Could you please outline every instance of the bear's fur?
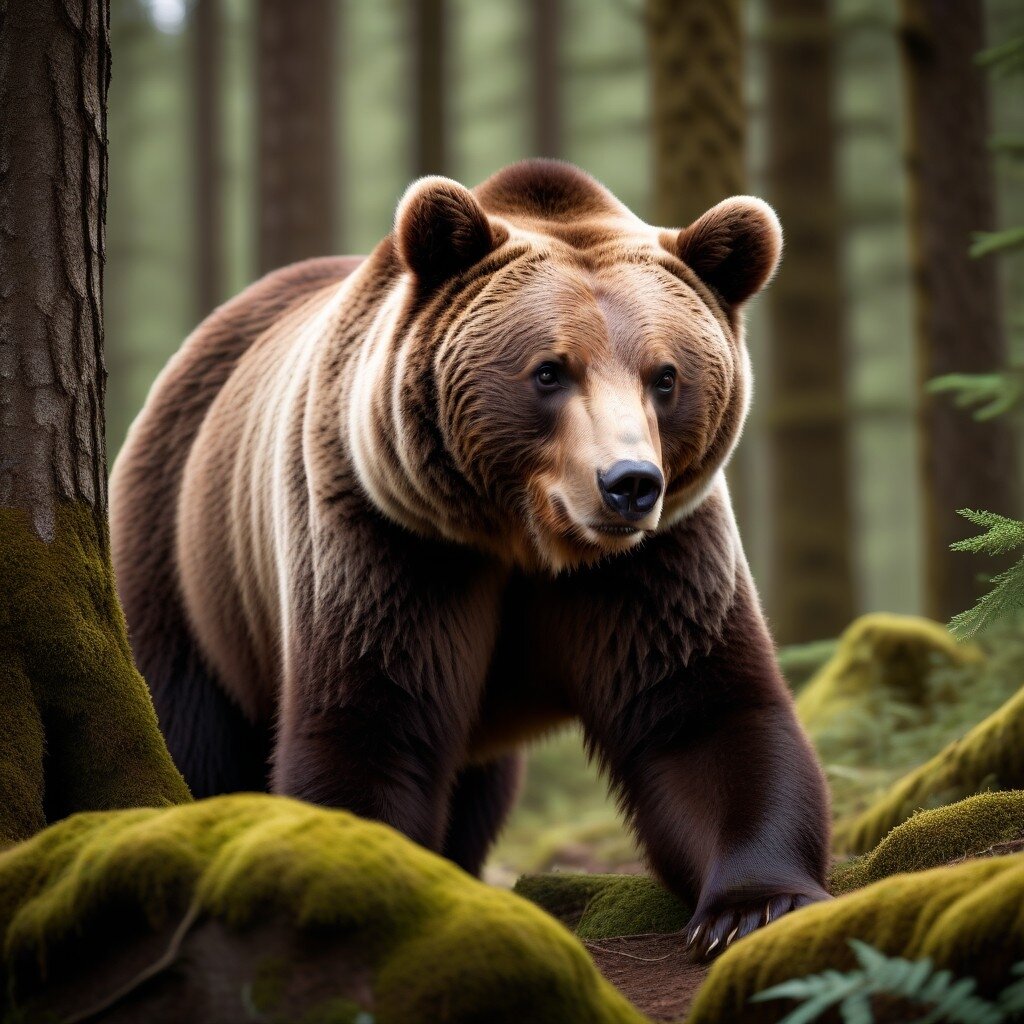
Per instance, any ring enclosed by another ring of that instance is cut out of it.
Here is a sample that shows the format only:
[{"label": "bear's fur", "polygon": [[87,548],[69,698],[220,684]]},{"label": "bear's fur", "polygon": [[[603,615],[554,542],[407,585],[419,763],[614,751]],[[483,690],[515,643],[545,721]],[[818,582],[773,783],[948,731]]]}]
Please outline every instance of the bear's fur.
[{"label": "bear's fur", "polygon": [[264,787],[381,820],[477,873],[514,799],[521,742],[569,719],[578,719],[662,881],[697,906],[691,929],[699,949],[714,950],[790,908],[824,897],[829,822],[824,782],[779,672],[735,526],[722,472],[746,414],[750,381],[739,310],[773,273],[782,243],[777,220],[767,205],[745,196],[723,201],[682,232],[648,227],[588,176],[567,164],[533,160],[502,171],[471,192],[449,179],[427,178],[412,185],[397,210],[395,229],[366,259],[318,259],[273,273],[218,310],[189,338],[158,380],[117,461],[111,485],[113,554],[136,657],[149,683],[171,751],[197,796]]}]

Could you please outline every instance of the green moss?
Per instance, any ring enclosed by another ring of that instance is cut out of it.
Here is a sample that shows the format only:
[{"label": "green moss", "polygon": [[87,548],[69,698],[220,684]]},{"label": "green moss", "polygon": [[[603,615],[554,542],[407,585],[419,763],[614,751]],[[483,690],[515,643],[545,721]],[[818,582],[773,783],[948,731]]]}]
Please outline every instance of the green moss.
[{"label": "green moss", "polygon": [[[465,1021],[606,1022],[637,1024],[645,1019],[602,979],[580,945],[562,927],[526,900],[484,885],[384,826],[280,797],[242,793],[178,807],[75,815],[0,855],[0,925],[12,1013],[27,1006],[43,1011],[84,957],[101,955],[108,963],[158,929],[173,929],[188,913],[197,926],[212,919],[240,936],[260,924],[276,921],[275,934],[290,929],[355,950],[371,981],[373,1005],[366,1008],[380,1024],[426,1024],[441,1019]],[[262,996],[275,995],[274,979],[261,975],[255,962],[247,991],[259,980]],[[342,990],[336,996],[351,999],[354,993]]]},{"label": "green moss", "polygon": [[116,594],[105,538],[90,507],[64,504],[57,509],[54,538],[49,544],[38,537],[24,511],[0,508],[0,701],[5,711],[0,731],[0,842],[21,839],[38,830],[46,822],[79,810],[168,804],[189,800],[187,788],[173,765],[159,731],[148,689],[132,663],[125,625]]},{"label": "green moss", "polygon": [[[927,619],[878,613],[860,617],[843,634],[834,655],[805,687],[796,701],[800,718],[819,745],[827,744],[829,733],[838,728],[847,739],[851,717],[869,718],[892,705],[926,711],[931,694],[927,681],[930,673],[938,666],[963,664],[979,661],[982,656],[977,649],[958,645],[943,627]],[[906,725],[914,716],[904,714],[895,724]]]},{"label": "green moss", "polygon": [[898,873],[923,870],[970,857],[982,856],[1000,846],[1024,838],[1024,791],[980,794],[949,806],[916,814],[890,832],[872,852],[835,868],[831,876],[831,890],[837,894],[847,892]]},{"label": "green moss", "polygon": [[898,875],[827,903],[817,904],[786,916],[737,943],[715,963],[693,1006],[686,1024],[755,1024],[778,1021],[794,1008],[785,1000],[751,1003],[749,997],[774,985],[828,969],[847,970],[855,965],[848,939],[860,939],[887,954],[917,960],[929,957],[938,966],[978,980],[980,993],[990,996],[1006,984],[1012,964],[1024,958],[1024,854],[1014,854],[907,874]]},{"label": "green moss", "polygon": [[692,911],[650,877],[623,875],[616,877],[616,881],[595,895],[588,905],[576,929],[578,935],[585,939],[598,939],[613,936],[649,933],[670,933],[680,931],[690,919]]},{"label": "green moss", "polygon": [[575,929],[592,899],[598,894],[614,884],[621,876],[609,874],[590,874],[579,872],[556,872],[523,875],[516,881],[513,891],[518,895],[531,901],[570,928]]},{"label": "green moss", "polygon": [[671,933],[681,930],[690,918],[692,912],[675,897],[650,877],[644,875],[553,873],[523,876],[517,883],[514,891],[535,903],[576,931],[579,937],[589,940],[622,935],[649,933]]},{"label": "green moss", "polygon": [[970,731],[963,739],[952,743],[932,759],[907,775],[865,812],[838,824],[835,835],[836,850],[857,853],[870,849],[893,828],[905,820],[917,809],[941,806],[981,791],[1024,789],[1024,688],[1016,696]]}]

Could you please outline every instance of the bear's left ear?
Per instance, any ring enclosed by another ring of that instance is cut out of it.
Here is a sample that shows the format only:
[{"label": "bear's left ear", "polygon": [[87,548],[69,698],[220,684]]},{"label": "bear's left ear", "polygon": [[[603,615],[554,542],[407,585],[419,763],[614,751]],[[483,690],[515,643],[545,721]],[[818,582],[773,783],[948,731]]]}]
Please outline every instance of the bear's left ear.
[{"label": "bear's left ear", "polygon": [[765,286],[777,269],[782,249],[782,231],[778,218],[772,208],[762,200],[748,196],[736,196],[720,202],[679,233],[676,243],[676,253],[700,278],[714,289],[731,308],[740,305]]},{"label": "bear's left ear", "polygon": [[466,269],[484,257],[497,246],[495,233],[483,209],[470,191],[454,180],[439,176],[427,176],[411,184],[397,207],[395,222],[395,238],[399,255],[406,268],[412,272],[423,286],[432,287]]}]

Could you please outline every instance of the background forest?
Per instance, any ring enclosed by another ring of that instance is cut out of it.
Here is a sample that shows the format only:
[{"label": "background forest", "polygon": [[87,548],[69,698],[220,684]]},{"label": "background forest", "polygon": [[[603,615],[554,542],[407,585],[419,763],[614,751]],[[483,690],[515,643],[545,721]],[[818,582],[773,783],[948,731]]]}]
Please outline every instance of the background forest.
[{"label": "background forest", "polygon": [[[1024,221],[1024,102],[1004,44],[1024,34],[1024,6],[1015,0],[949,4],[942,39],[928,38],[913,0],[730,0],[715,4],[619,0],[303,0],[289,6],[252,0],[112,0],[106,320],[108,443],[113,458],[154,377],[191,328],[218,303],[270,268],[314,254],[367,252],[389,230],[396,202],[411,178],[441,172],[472,186],[512,160],[539,155],[564,158],[592,172],[645,220],[679,226],[730,193],[754,192],[777,207],[789,241],[778,280],[751,309],[748,340],[758,382],[752,417],[729,474],[746,547],[791,680],[798,686],[835,649],[834,641],[855,617],[867,611],[924,614],[942,622],[976,603],[995,564],[947,547],[975,530],[954,513],[965,506],[1020,516],[1021,428],[1015,411],[978,421],[963,397],[1012,405],[1016,376],[974,377],[967,388],[935,391],[928,382],[947,374],[994,374],[1024,359],[1024,250],[1000,247]],[[1019,686],[1024,659],[1011,624],[982,640],[997,653],[983,671],[938,657],[929,684],[938,695],[924,718],[897,696],[847,719],[824,754],[840,811],[849,811],[1002,703]],[[495,868],[499,874],[550,865],[628,866],[636,857],[573,734],[548,741],[534,755],[528,789]]]}]

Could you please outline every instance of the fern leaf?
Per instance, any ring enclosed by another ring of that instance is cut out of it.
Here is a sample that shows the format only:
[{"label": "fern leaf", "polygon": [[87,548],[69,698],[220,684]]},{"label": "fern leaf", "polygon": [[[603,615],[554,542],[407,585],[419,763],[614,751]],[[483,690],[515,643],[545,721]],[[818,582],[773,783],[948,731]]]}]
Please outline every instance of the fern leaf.
[{"label": "fern leaf", "polygon": [[974,232],[972,236],[973,241],[968,254],[973,258],[979,258],[994,252],[1003,252],[1015,250],[1024,247],[1024,227],[1016,227],[998,231],[988,232]]},{"label": "fern leaf", "polygon": [[954,543],[949,547],[954,551],[981,553],[999,556],[1024,546],[1024,523],[995,513],[962,509],[957,513],[987,532]]}]

